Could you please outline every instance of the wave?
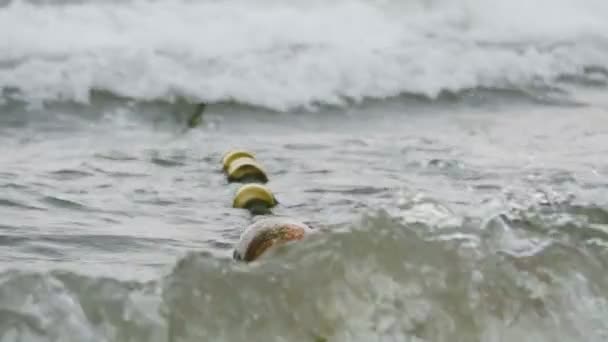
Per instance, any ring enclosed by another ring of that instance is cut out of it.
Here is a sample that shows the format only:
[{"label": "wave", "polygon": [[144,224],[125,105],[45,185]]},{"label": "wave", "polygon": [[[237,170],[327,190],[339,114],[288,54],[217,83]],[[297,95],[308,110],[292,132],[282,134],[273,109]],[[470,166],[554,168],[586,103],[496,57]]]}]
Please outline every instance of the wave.
[{"label": "wave", "polygon": [[523,0],[396,1],[344,0],[330,3],[315,1],[230,0],[194,2],[175,1],[89,2],[64,2],[52,5],[14,1],[0,9],[0,85],[5,97],[31,102],[48,101],[72,101],[88,103],[93,92],[104,92],[141,101],[172,101],[176,98],[186,98],[193,102],[235,102],[282,111],[319,105],[342,105],[367,99],[382,99],[404,94],[414,94],[433,99],[445,93],[458,93],[468,89],[491,88],[522,90],[538,87],[553,88],[565,81],[604,86],[607,80],[608,60],[608,5],[602,0],[545,0],[531,4]]},{"label": "wave", "polygon": [[[405,225],[382,211],[365,216],[352,230],[315,235],[304,242],[276,248],[259,262],[246,265],[195,252],[181,259],[165,278],[148,282],[131,282],[91,277],[60,271],[41,273],[10,271],[0,274],[0,338],[48,341],[201,341],[285,341],[415,341],[492,341],[519,338],[538,341],[602,341],[608,329],[605,319],[608,309],[608,284],[602,275],[605,268],[605,234],[571,234],[572,226],[547,222],[539,231],[538,216],[550,221],[549,213],[526,211],[512,217],[498,216],[479,227],[470,223],[437,232],[423,225]],[[593,207],[584,210],[572,207],[573,213],[606,216],[605,210]],[[558,235],[538,233],[544,231],[561,231]],[[589,242],[602,240],[604,245]]]}]

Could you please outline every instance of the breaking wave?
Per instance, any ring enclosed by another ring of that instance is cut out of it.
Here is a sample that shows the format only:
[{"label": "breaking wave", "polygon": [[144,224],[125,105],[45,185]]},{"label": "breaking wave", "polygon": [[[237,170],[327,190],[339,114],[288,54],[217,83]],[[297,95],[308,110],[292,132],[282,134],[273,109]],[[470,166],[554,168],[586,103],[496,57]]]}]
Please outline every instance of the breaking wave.
[{"label": "breaking wave", "polygon": [[473,0],[398,1],[344,0],[330,3],[318,1],[229,0],[192,2],[175,1],[93,2],[65,2],[54,4],[14,1],[0,8],[0,85],[5,97],[30,102],[51,101],[88,102],[92,93],[99,91],[143,101],[186,98],[191,101],[234,102],[280,110],[326,105],[341,105],[366,99],[383,99],[406,93],[419,95],[433,99],[442,94],[484,88],[524,91],[557,88],[564,81],[605,86],[608,79],[608,5],[602,0],[517,1],[495,0],[491,1]]},{"label": "breaking wave", "polygon": [[550,212],[528,211],[498,216],[479,226],[472,222],[434,232],[422,224],[403,224],[395,217],[379,212],[365,218],[351,230],[317,235],[305,242],[278,248],[257,263],[244,265],[202,254],[191,254],[179,261],[172,272],[163,279],[146,283],[87,277],[67,272],[31,273],[13,271],[0,274],[0,340],[65,341],[286,341],[488,341],[521,339],[539,341],[604,341],[607,335],[608,283],[602,274],[606,267],[606,232],[591,226],[607,219],[604,209],[571,207],[565,211],[580,215],[578,222],[587,222],[585,226],[554,220],[564,207]]}]

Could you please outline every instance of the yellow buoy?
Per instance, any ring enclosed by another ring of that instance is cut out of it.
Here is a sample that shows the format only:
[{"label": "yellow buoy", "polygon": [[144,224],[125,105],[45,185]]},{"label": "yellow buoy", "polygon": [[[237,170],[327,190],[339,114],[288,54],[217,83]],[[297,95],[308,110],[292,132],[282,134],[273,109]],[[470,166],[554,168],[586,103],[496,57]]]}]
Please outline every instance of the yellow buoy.
[{"label": "yellow buoy", "polygon": [[248,158],[255,159],[255,158],[254,154],[248,151],[244,150],[232,150],[225,154],[223,158],[222,159],[223,169],[227,171],[231,163],[237,159],[245,157]]},{"label": "yellow buoy", "polygon": [[276,199],[270,189],[265,186],[258,184],[252,183],[241,186],[235,195],[233,203],[233,208],[238,208],[251,210],[261,210],[265,209],[267,211],[277,205]]},{"label": "yellow buoy", "polygon": [[228,181],[246,181],[259,182],[264,183],[268,181],[268,178],[264,169],[258,162],[251,158],[247,157],[241,157],[231,162],[227,170]]}]

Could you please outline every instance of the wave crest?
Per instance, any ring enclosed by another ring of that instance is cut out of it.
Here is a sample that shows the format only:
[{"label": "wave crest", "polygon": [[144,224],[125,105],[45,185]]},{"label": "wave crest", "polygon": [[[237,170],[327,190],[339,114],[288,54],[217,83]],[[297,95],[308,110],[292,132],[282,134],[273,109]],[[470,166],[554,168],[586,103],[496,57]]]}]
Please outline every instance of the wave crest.
[{"label": "wave crest", "polygon": [[401,225],[395,218],[380,212],[364,218],[352,231],[314,235],[303,242],[277,248],[258,262],[247,265],[196,253],[183,258],[164,279],[147,283],[129,282],[86,277],[64,272],[52,272],[47,275],[7,272],[0,276],[0,315],[6,319],[1,320],[0,336],[37,336],[39,340],[138,341],[193,341],[282,340],[313,341],[325,338],[331,341],[407,340],[460,341],[489,341],[519,337],[544,341],[584,339],[602,341],[608,304],[605,295],[608,284],[602,277],[601,249],[589,250],[567,240],[552,240],[528,253],[515,253],[494,241],[502,239],[503,230],[489,227],[479,234],[473,234],[467,225],[433,233],[423,225]]},{"label": "wave crest", "polygon": [[[488,1],[384,2],[353,0],[330,4],[260,1],[254,3],[235,1],[203,2],[136,2],[117,4],[89,3],[42,6],[16,2],[0,10],[0,89],[18,89],[18,96],[28,101],[65,100],[87,102],[92,91],[99,90],[143,101],[186,97],[192,101],[223,102],[230,101],[281,110],[319,105],[340,105],[369,98],[381,99],[405,93],[435,98],[440,94],[478,88],[526,89],[532,87],[556,86],[563,77],[585,75],[585,69],[608,70],[608,26],[603,19],[608,15],[608,6],[599,1],[576,2],[572,0],[530,5],[524,1]],[[594,73],[593,82],[605,83],[605,74]],[[558,21],[554,19],[565,14],[568,20]]]}]

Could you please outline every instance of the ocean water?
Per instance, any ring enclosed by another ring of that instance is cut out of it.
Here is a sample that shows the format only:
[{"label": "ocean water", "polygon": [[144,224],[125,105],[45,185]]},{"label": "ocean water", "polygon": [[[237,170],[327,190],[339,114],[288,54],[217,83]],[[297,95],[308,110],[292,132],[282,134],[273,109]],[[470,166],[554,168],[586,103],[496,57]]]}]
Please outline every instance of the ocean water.
[{"label": "ocean water", "polygon": [[[608,2],[598,0],[433,0],[241,1],[237,0],[167,1],[35,1],[0,1],[0,341],[417,341],[608,341],[608,75]],[[275,212],[302,220],[322,232],[304,241],[275,249],[258,262],[244,265],[231,260],[232,248],[251,219],[245,211],[230,208],[237,185],[227,182],[219,164],[223,153],[234,148],[252,149],[269,173],[269,185],[281,203]],[[187,130],[186,119],[198,102],[209,103],[200,126]]]}]

